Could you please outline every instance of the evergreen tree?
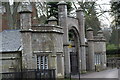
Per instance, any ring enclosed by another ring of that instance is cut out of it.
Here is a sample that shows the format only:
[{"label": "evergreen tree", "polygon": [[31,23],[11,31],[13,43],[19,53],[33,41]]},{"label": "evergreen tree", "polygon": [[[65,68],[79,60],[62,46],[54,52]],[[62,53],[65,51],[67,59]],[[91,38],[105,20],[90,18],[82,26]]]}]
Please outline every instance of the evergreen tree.
[{"label": "evergreen tree", "polygon": [[118,44],[120,40],[120,2],[119,1],[115,1],[111,3],[111,7],[112,15],[114,18],[113,22],[111,23],[115,25],[112,26],[112,34],[111,38],[110,43],[118,45]]},{"label": "evergreen tree", "polygon": [[[47,3],[48,7],[48,13],[47,11],[48,16],[46,17],[50,18],[48,17],[53,16],[57,18],[58,20],[58,4],[57,6],[58,2],[49,2]],[[68,15],[72,9],[72,3],[71,2],[67,2],[67,5]]]},{"label": "evergreen tree", "polygon": [[85,16],[85,26],[86,30],[88,27],[92,27],[94,31],[94,35],[97,35],[97,33],[100,29],[100,22],[97,16],[96,10],[95,7],[95,2],[86,2],[82,3],[84,2],[79,2],[80,7],[83,9]]}]

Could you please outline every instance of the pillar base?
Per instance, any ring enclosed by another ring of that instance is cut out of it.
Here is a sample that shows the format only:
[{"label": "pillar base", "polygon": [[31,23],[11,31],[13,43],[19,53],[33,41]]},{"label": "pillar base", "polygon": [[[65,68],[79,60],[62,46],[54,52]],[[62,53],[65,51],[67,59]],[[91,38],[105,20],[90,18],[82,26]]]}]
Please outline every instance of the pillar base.
[{"label": "pillar base", "polygon": [[87,73],[87,71],[85,70],[81,70],[80,73],[83,74]]},{"label": "pillar base", "polygon": [[66,73],[65,76],[65,78],[70,78],[70,73]]}]

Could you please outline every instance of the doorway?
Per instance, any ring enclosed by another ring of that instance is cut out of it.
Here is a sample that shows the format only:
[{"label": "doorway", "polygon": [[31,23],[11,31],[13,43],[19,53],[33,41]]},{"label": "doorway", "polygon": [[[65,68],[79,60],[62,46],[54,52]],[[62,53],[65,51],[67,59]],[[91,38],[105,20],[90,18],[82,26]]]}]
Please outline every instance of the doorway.
[{"label": "doorway", "polygon": [[70,48],[69,46],[70,54],[70,58],[71,72],[73,74],[77,74],[79,71],[79,65],[78,60],[79,62],[79,58],[78,51],[79,53],[78,49],[79,51],[78,45],[79,47],[78,41],[78,37],[73,29],[69,30],[69,40],[70,46],[69,44]]}]

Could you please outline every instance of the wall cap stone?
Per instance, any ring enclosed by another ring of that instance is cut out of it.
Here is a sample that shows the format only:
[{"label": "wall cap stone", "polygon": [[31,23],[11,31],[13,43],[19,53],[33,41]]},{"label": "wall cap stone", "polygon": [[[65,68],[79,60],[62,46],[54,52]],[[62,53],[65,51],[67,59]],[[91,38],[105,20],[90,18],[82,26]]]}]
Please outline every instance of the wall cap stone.
[{"label": "wall cap stone", "polygon": [[22,30],[19,32],[26,32],[39,33],[54,33],[65,34],[63,32],[56,30],[31,30],[33,31],[29,30]]},{"label": "wall cap stone", "polygon": [[47,20],[50,21],[57,21],[57,19],[53,16],[52,16]]},{"label": "wall cap stone", "polygon": [[33,51],[33,53],[52,53],[52,51]]},{"label": "wall cap stone", "polygon": [[101,34],[103,34],[103,32],[104,31],[100,30],[96,33]]},{"label": "wall cap stone", "polygon": [[63,29],[61,26],[55,25],[42,24],[37,24],[39,25],[32,25],[32,27],[54,27],[58,28]]},{"label": "wall cap stone", "polygon": [[60,1],[57,5],[66,5],[68,4],[64,1]]},{"label": "wall cap stone", "polygon": [[88,31],[92,31],[94,30],[90,27],[86,30]]}]

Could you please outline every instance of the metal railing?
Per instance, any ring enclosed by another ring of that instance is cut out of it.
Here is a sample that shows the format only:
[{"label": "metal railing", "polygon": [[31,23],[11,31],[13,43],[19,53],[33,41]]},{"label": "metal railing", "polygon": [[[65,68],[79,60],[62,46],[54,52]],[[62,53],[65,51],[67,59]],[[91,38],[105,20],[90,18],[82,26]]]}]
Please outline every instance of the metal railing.
[{"label": "metal railing", "polygon": [[2,80],[56,80],[55,73],[55,69],[37,69],[39,70],[35,69],[26,69],[28,70],[23,70],[20,72],[10,72],[4,73],[0,73],[1,76],[2,74]]},{"label": "metal railing", "polygon": [[120,58],[118,57],[114,57],[112,58],[108,58],[107,61],[107,67],[112,67],[112,68],[116,67],[120,67]]}]

